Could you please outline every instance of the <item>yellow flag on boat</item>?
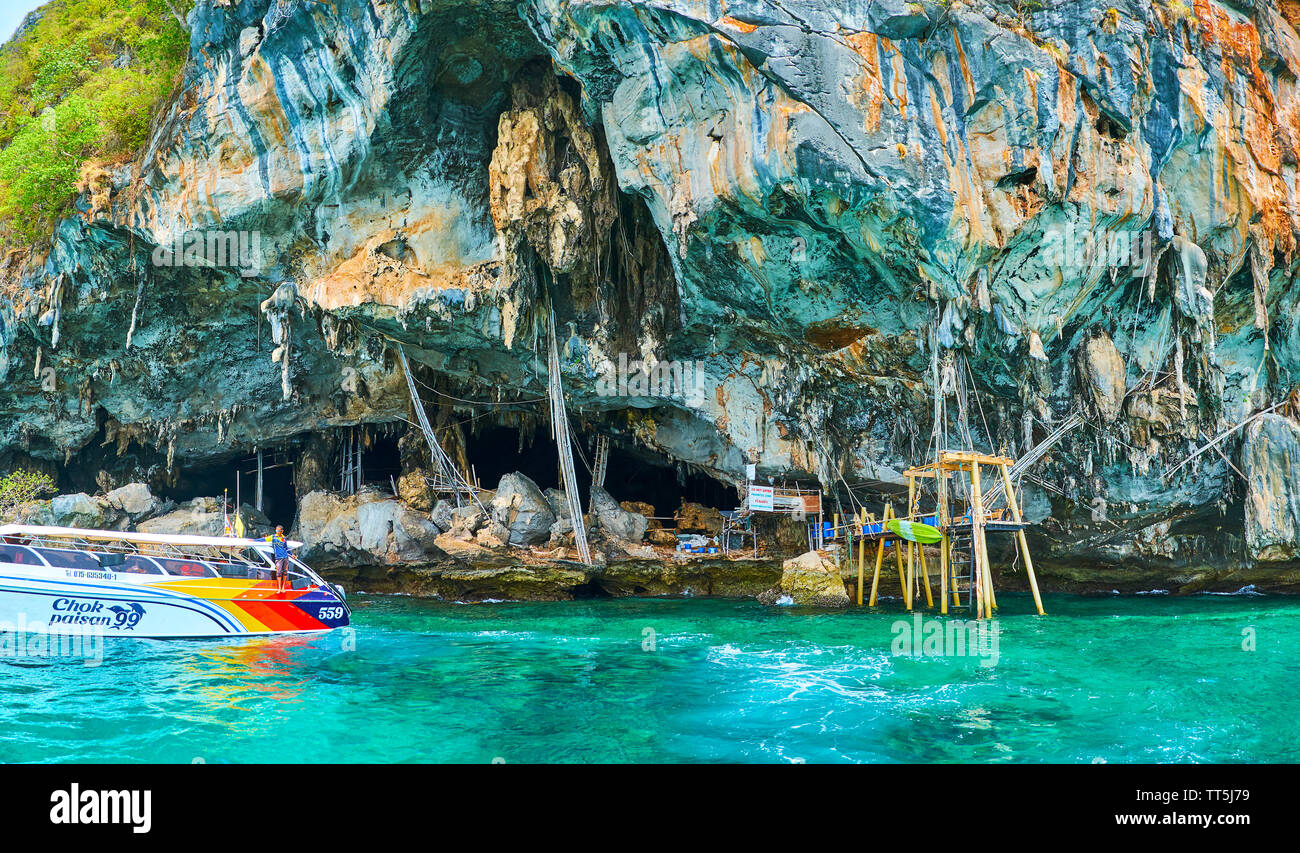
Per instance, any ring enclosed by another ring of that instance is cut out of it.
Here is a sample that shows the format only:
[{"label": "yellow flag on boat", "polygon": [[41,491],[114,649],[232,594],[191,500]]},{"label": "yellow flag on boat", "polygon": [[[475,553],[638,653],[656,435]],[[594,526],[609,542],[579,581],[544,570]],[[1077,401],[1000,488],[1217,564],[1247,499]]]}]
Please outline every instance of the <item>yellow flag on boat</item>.
[{"label": "yellow flag on boat", "polygon": [[245,538],[245,527],[242,514],[237,512],[234,524],[234,536],[237,538]]},{"label": "yellow flag on boat", "polygon": [[919,522],[914,522],[898,519],[892,519],[886,522],[886,527],[894,534],[906,540],[923,544],[932,544],[942,541],[942,535],[941,531],[930,525]]}]

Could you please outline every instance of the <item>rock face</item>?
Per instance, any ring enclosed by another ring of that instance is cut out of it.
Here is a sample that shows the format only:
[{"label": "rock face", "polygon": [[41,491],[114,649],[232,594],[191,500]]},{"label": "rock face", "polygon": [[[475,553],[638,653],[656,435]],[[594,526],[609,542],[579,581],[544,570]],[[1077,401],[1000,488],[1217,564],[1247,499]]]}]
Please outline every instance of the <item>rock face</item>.
[{"label": "rock face", "polygon": [[1245,505],[1245,528],[1246,544],[1252,559],[1267,563],[1296,561],[1300,556],[1300,429],[1289,419],[1270,414],[1249,425],[1243,449],[1243,470],[1247,477]]},{"label": "rock face", "polygon": [[[1043,574],[1113,569],[1119,553],[1134,573],[1245,561],[1244,494],[1226,461],[1210,453],[1166,483],[1161,477],[1207,437],[1286,397],[1300,369],[1300,165],[1300,41],[1295,0],[1093,0],[1056,4],[809,0],[796,5],[665,0],[424,0],[389,4],[198,0],[191,15],[191,57],[182,82],[136,162],[103,169],[47,244],[8,252],[0,266],[0,471],[33,460],[57,468],[72,490],[94,492],[96,473],[161,488],[203,466],[232,465],[262,447],[292,457],[298,498],[339,480],[338,459],[353,430],[400,424],[410,412],[395,341],[446,406],[439,429],[458,456],[466,443],[451,409],[469,399],[491,406],[472,417],[523,432],[545,422],[526,403],[545,396],[544,330],[552,308],[562,334],[564,386],[575,421],[690,473],[735,486],[753,463],[759,476],[855,486],[880,513],[878,483],[896,485],[931,433],[933,376],[949,391],[965,376],[984,408],[970,419],[980,449],[1022,454],[1074,408],[1087,408],[1105,429],[1080,429],[1058,444],[1036,475],[1060,488],[1034,537]],[[1178,556],[1150,552],[1144,532],[1167,523]],[[200,238],[196,253],[172,250],[190,234]],[[1091,520],[1098,500],[1110,507],[1109,524]]]},{"label": "rock face", "polygon": [[759,595],[759,600],[766,604],[778,604],[787,598],[793,605],[836,608],[848,606],[849,600],[839,567],[832,561],[824,558],[818,552],[810,551],[800,556],[786,560],[782,566],[782,574],[779,584]]},{"label": "rock face", "polygon": [[397,481],[398,495],[403,503],[418,511],[430,512],[435,504],[435,498],[427,483],[427,474],[422,470],[418,469],[405,474]]},{"label": "rock face", "polygon": [[556,518],[546,497],[532,480],[522,474],[514,473],[502,477],[491,505],[493,521],[501,527],[509,544],[516,545],[532,545],[546,542]]},{"label": "rock face", "polygon": [[1120,414],[1126,391],[1126,373],[1124,361],[1110,337],[1102,333],[1089,339],[1080,349],[1080,377],[1082,386],[1095,413],[1103,424],[1113,423]]},{"label": "rock face", "polygon": [[452,502],[446,499],[439,499],[435,505],[430,516],[430,520],[441,530],[445,532],[451,528],[453,521],[453,514],[456,507]]}]

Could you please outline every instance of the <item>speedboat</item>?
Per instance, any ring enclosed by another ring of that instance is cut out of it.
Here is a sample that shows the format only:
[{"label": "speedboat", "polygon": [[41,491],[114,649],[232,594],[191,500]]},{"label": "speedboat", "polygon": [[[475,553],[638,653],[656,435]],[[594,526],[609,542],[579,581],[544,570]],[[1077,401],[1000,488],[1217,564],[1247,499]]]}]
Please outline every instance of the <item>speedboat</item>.
[{"label": "speedboat", "polygon": [[[0,525],[0,631],[22,630],[53,634],[96,632],[106,636],[175,638],[322,632],[349,625],[350,613],[342,586],[329,584],[302,562],[292,557],[285,582],[276,581],[270,542],[256,539],[152,534],[24,525]],[[289,542],[290,549],[301,548],[302,542]]]}]

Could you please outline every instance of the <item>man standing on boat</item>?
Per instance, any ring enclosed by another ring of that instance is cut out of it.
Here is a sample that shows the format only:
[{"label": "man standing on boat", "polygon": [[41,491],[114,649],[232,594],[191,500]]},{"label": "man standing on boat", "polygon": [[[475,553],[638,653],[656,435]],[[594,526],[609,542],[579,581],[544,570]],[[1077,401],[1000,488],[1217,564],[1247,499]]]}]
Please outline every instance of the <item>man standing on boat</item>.
[{"label": "man standing on boat", "polygon": [[275,570],[277,583],[280,589],[283,589],[287,579],[288,565],[291,554],[282,525],[277,525],[274,534],[263,538],[272,544]]}]

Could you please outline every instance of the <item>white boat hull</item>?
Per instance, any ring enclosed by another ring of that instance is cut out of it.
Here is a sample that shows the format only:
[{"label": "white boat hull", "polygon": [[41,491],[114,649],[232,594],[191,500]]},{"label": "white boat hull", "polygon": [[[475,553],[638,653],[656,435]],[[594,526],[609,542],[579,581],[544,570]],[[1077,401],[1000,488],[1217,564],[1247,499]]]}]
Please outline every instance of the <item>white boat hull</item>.
[{"label": "white boat hull", "polygon": [[349,609],[334,589],[278,590],[273,581],[215,578],[191,578],[120,575],[112,573],[0,564],[0,630],[58,634],[92,632],[105,636],[171,638],[323,632],[349,624]]}]

